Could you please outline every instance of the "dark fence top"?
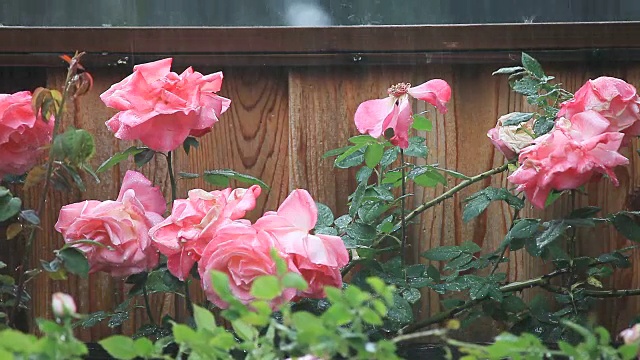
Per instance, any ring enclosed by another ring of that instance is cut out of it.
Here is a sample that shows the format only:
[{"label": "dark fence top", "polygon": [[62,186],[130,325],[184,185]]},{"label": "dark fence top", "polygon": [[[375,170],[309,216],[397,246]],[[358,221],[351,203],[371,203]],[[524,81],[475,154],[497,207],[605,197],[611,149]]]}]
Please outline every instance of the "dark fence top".
[{"label": "dark fence top", "polygon": [[490,24],[395,26],[323,27],[239,27],[235,28],[215,27],[162,27],[154,28],[136,27],[132,28],[118,27],[60,28],[38,27],[0,27],[0,65],[24,65],[59,66],[61,62],[57,55],[78,50],[89,53],[85,61],[95,66],[126,66],[167,56],[174,56],[177,62],[218,66],[223,65],[301,65],[348,64],[388,64],[392,63],[421,64],[436,62],[495,62],[518,61],[519,51],[533,51],[542,59],[551,54],[563,60],[583,60],[586,58],[605,58],[615,62],[637,59],[639,54],[640,22]]},{"label": "dark fence top", "polygon": [[101,26],[108,27],[131,26],[220,26],[224,27],[251,26],[333,26],[356,25],[396,25],[551,22],[592,22],[640,20],[640,2],[636,0],[540,0],[533,1],[515,0],[233,0],[191,0],[185,1],[165,0],[3,0],[0,5],[0,24],[7,26]]}]

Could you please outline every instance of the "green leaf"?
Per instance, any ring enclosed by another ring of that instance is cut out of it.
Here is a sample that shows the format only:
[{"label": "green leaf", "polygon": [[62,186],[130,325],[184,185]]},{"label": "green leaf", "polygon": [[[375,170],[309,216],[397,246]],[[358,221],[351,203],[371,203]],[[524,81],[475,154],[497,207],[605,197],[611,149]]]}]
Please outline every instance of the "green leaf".
[{"label": "green leaf", "polygon": [[199,143],[197,139],[194,137],[190,136],[188,137],[187,137],[183,143],[183,148],[186,154],[188,155],[190,151],[191,148],[197,149],[199,147]]},{"label": "green leaf", "polygon": [[574,210],[570,213],[569,218],[587,218],[591,217],[595,215],[602,210],[601,209],[601,208],[594,206],[586,206],[588,207],[584,207],[577,209]]},{"label": "green leaf", "polygon": [[357,244],[363,246],[367,246],[371,245],[372,241],[376,236],[376,232],[375,227],[366,224],[355,222],[348,226],[346,230],[346,234],[352,238],[356,240]]},{"label": "green leaf", "polygon": [[438,184],[447,185],[447,182],[445,177],[435,169],[431,168],[432,167],[428,167],[427,171],[417,176],[413,179],[415,183],[421,186],[426,187],[434,187]]},{"label": "green leaf", "polygon": [[413,121],[413,128],[419,131],[431,131],[433,126],[431,121],[425,117],[425,116],[417,114],[413,116],[414,123]]},{"label": "green leaf", "polygon": [[197,305],[193,305],[194,319],[198,329],[202,329],[213,330],[216,326],[215,318],[212,313],[208,310]]},{"label": "green leaf", "polygon": [[465,180],[468,180],[472,178],[459,172],[452,170],[446,169],[442,169],[442,168],[438,170],[440,170],[453,177]]},{"label": "green leaf", "polygon": [[231,290],[229,283],[229,279],[226,273],[213,270],[211,273],[212,285],[217,295],[224,301],[229,302],[233,300],[234,296]]},{"label": "green leaf", "polygon": [[250,342],[254,342],[258,335],[258,331],[253,327],[245,322],[241,320],[236,320],[231,323],[234,330],[239,337],[245,341]]},{"label": "green leaf", "polygon": [[132,146],[127,149],[121,152],[115,154],[100,165],[96,171],[98,173],[105,171],[111,168],[121,162],[127,159],[131,156],[135,156],[135,155],[140,153],[147,148],[141,148],[134,146]]},{"label": "green leaf", "polygon": [[365,192],[367,187],[367,183],[360,183],[353,194],[351,199],[351,203],[349,207],[349,215],[353,218],[356,214],[362,203]]},{"label": "green leaf", "polygon": [[423,253],[421,256],[427,259],[435,261],[441,261],[450,260],[462,254],[462,252],[459,247],[455,246],[443,246],[439,247],[433,248]]},{"label": "green leaf", "polygon": [[640,242],[640,225],[636,221],[636,220],[626,213],[621,212],[619,213],[613,214],[608,218],[612,223],[618,232],[631,241]]},{"label": "green leaf", "polygon": [[536,244],[538,249],[542,249],[550,244],[564,234],[569,227],[565,221],[561,220],[553,220],[542,224],[547,228],[540,233],[536,239]]},{"label": "green leaf", "polygon": [[199,178],[201,174],[183,172],[179,172],[178,174],[181,178],[186,179],[192,179]]},{"label": "green leaf", "polygon": [[73,247],[69,247],[59,251],[57,256],[62,259],[64,266],[66,270],[83,278],[85,278],[88,276],[89,268],[89,264],[84,254],[79,250]]},{"label": "green leaf", "polygon": [[317,213],[318,213],[316,227],[328,227],[333,226],[334,216],[331,210],[327,205],[317,202],[316,201]]},{"label": "green leaf", "polygon": [[524,206],[524,201],[511,193],[506,188],[500,188],[488,187],[479,191],[465,199],[466,204],[463,213],[463,221],[467,222],[473,219],[482,213],[489,205],[493,201],[504,201],[506,202],[515,209],[522,209]]},{"label": "green leaf", "polygon": [[[261,180],[255,177],[237,172],[233,170],[227,169],[223,169],[221,170],[209,170],[204,172],[204,180],[212,184],[227,187],[229,183],[228,179],[232,179],[237,181],[243,183],[251,185],[258,185],[264,190],[270,190],[269,186]],[[227,179],[225,184],[221,184],[219,180],[223,178]]]},{"label": "green leaf", "polygon": [[358,183],[367,182],[373,172],[373,169],[368,167],[362,167],[357,171],[356,176],[356,180]]},{"label": "green leaf", "polygon": [[411,156],[415,157],[426,158],[428,154],[428,149],[426,145],[426,139],[422,137],[417,136],[409,138],[409,144],[408,148],[403,151],[406,156]]},{"label": "green leaf", "polygon": [[351,313],[346,305],[341,303],[333,303],[330,308],[321,315],[324,320],[336,325],[337,326],[342,326],[347,324],[352,321],[352,317]]},{"label": "green leaf", "polygon": [[114,335],[102,340],[98,342],[109,354],[115,358],[126,360],[134,359],[138,355],[132,339],[126,336],[120,335]]},{"label": "green leaf", "polygon": [[302,291],[306,290],[308,287],[308,285],[304,278],[299,274],[291,272],[287,272],[282,278],[282,285],[286,288],[293,288]]},{"label": "green leaf", "polygon": [[371,325],[382,325],[383,323],[382,319],[373,309],[365,307],[361,311],[361,317],[364,322],[367,323]]},{"label": "green leaf", "polygon": [[368,144],[372,144],[377,142],[377,140],[369,135],[358,135],[353,137],[349,138],[349,142],[356,145]]},{"label": "green leaf", "polygon": [[525,96],[530,96],[537,95],[539,86],[539,82],[534,79],[529,77],[526,77],[515,81],[512,85],[512,89],[517,93],[521,94]]},{"label": "green leaf", "polygon": [[353,220],[351,216],[347,215],[343,215],[339,217],[334,221],[335,226],[341,229],[347,227]]},{"label": "green leaf", "polygon": [[250,294],[258,299],[265,300],[271,300],[277,297],[282,293],[282,289],[278,278],[270,275],[260,276],[261,277],[256,278],[251,287]]},{"label": "green leaf", "polygon": [[513,112],[508,114],[507,113],[508,119],[502,123],[502,126],[510,126],[519,125],[520,123],[525,122],[531,119],[534,115],[534,113]]},{"label": "green leaf", "polygon": [[517,67],[507,67],[501,68],[493,72],[492,75],[509,75],[515,73],[520,72],[524,70],[524,68],[520,66],[515,66]]},{"label": "green leaf", "polygon": [[324,159],[328,157],[337,156],[342,154],[346,151],[352,147],[350,146],[346,146],[348,147],[344,147],[330,150],[326,152],[322,155],[322,159]]},{"label": "green leaf", "polygon": [[552,130],[555,124],[554,118],[550,118],[542,116],[544,117],[539,117],[534,123],[533,128],[534,134],[538,137],[543,135],[546,134]]},{"label": "green leaf", "polygon": [[40,219],[37,214],[34,210],[28,209],[29,210],[24,210],[20,212],[20,217],[32,225],[40,225]]},{"label": "green leaf", "polygon": [[136,353],[138,357],[148,358],[152,356],[155,350],[153,342],[145,337],[142,337],[135,340],[133,345]]},{"label": "green leaf", "polygon": [[380,166],[386,167],[392,164],[397,159],[399,152],[399,148],[397,147],[392,147],[394,148],[387,149],[383,154],[383,156],[380,162]]},{"label": "green leaf", "polygon": [[375,168],[379,163],[383,156],[384,150],[384,145],[379,143],[374,143],[368,145],[365,151],[364,157],[366,166],[370,168]]},{"label": "green leaf", "polygon": [[405,289],[402,293],[402,297],[406,300],[411,304],[415,304],[421,298],[421,294],[419,290],[415,288],[407,288],[409,289]]},{"label": "green leaf", "polygon": [[67,159],[72,164],[76,165],[84,163],[91,159],[95,153],[95,143],[92,135],[88,131],[71,127],[62,134],[57,135],[53,144],[55,157],[59,160]]},{"label": "green leaf", "polygon": [[12,218],[17,215],[20,211],[22,204],[21,199],[17,197],[13,197],[9,190],[5,188],[0,186],[0,222],[2,222]]},{"label": "green leaf", "polygon": [[149,162],[153,159],[156,153],[156,151],[147,148],[142,151],[134,155],[134,160],[136,167],[140,168]]},{"label": "green leaf", "polygon": [[544,79],[545,75],[541,65],[538,61],[526,53],[522,52],[522,64],[524,68],[529,72],[536,77],[540,79]]}]

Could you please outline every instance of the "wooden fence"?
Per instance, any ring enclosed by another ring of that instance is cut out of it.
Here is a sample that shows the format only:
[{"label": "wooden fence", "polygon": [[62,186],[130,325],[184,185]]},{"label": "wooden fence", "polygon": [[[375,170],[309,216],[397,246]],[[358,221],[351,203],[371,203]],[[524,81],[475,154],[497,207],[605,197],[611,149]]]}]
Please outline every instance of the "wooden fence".
[{"label": "wooden fence", "polygon": [[[337,214],[345,213],[348,195],[354,188],[353,172],[333,168],[332,160],[319,160],[324,151],[346,145],[349,137],[357,134],[353,121],[354,112],[360,101],[385,96],[388,85],[400,82],[420,83],[433,78],[443,78],[451,84],[453,92],[447,116],[429,113],[435,127],[426,135],[430,162],[471,175],[504,164],[505,159],[488,141],[486,133],[500,115],[526,108],[524,100],[511,92],[504,77],[491,76],[491,72],[505,63],[431,64],[421,65],[281,67],[274,66],[224,67],[224,81],[221,95],[232,99],[232,106],[188,158],[180,149],[176,162],[176,171],[201,172],[208,169],[229,168],[261,178],[272,187],[271,191],[262,195],[252,217],[273,209],[295,188],[307,188],[315,199],[326,204]],[[507,184],[506,174],[500,174],[468,188],[452,198],[424,213],[411,227],[410,239],[413,261],[420,261],[419,254],[432,247],[473,241],[488,251],[495,249],[504,238],[513,212],[503,204],[492,204],[487,212],[468,224],[462,222],[462,199],[487,185],[503,186]],[[112,309],[122,301],[128,289],[121,280],[95,273],[86,280],[71,276],[67,281],[52,281],[42,274],[30,283],[31,316],[50,317],[50,296],[55,291],[69,292],[77,299],[80,313]],[[133,143],[115,139],[103,123],[115,113],[100,101],[99,94],[129,74],[130,70],[118,68],[89,68],[96,81],[92,92],[69,104],[65,125],[87,129],[95,135],[98,150],[92,163],[97,166],[115,152],[125,149]],[[133,168],[132,162],[125,162],[101,175],[101,184],[89,184],[86,192],[63,193],[52,191],[31,258],[32,265],[53,257],[52,252],[63,244],[61,236],[52,229],[61,206],[86,199],[110,199],[116,197],[124,171]],[[586,196],[578,197],[579,206],[599,205],[607,212],[625,209],[628,195],[636,190],[640,181],[639,157],[634,148],[623,153],[631,159],[629,166],[616,169],[621,185],[616,188],[606,181],[588,184]],[[591,66],[584,62],[546,62],[543,67],[571,90],[575,90],[587,80],[604,74],[620,77],[634,84],[640,84],[640,66],[634,63]],[[65,70],[61,67],[42,70],[26,69],[5,69],[0,72],[3,91],[29,90],[38,85],[61,87]],[[597,319],[612,331],[619,331],[640,312],[640,298],[604,299],[596,307]],[[595,254],[628,245],[629,241],[608,228],[597,227],[579,238],[580,254]],[[521,280],[545,273],[550,267],[520,251],[509,255],[511,262],[501,265],[510,280]],[[79,332],[83,340],[95,340],[113,332],[134,333],[147,318],[143,310],[136,310],[122,327],[111,329],[105,323]],[[143,172],[169,195],[169,178],[164,158],[159,157],[142,168]],[[639,263],[635,261],[633,267],[620,272],[604,285],[616,288],[640,288]],[[184,305],[172,296],[153,295],[151,304],[155,313],[183,316]],[[439,311],[441,296],[426,289],[417,314],[421,319]],[[417,189],[409,202],[415,206],[441,193],[446,189],[440,185],[434,189]],[[190,188],[215,189],[199,179],[179,181],[178,197],[184,197]],[[543,217],[566,214],[569,208],[568,200],[562,199],[544,213]],[[497,324],[485,322],[472,332],[478,340],[499,329]],[[0,259],[15,264],[15,251],[21,244],[10,243],[0,255]],[[37,188],[22,194],[33,207],[40,194]],[[221,69],[199,66],[195,69],[204,73]],[[425,104],[415,102],[414,111],[426,110]],[[525,289],[523,296],[529,299],[534,291]],[[203,299],[194,283],[195,299]],[[525,216],[536,212],[527,207]],[[635,252],[632,260],[640,260]],[[460,180],[450,179],[450,185]]]}]

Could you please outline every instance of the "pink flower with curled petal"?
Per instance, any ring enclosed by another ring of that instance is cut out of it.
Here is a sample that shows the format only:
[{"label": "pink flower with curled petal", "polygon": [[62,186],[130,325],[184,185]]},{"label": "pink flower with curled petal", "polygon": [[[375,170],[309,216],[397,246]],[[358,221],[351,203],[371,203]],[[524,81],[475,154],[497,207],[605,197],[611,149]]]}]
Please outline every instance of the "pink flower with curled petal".
[{"label": "pink flower with curled petal", "polygon": [[256,198],[261,194],[261,188],[255,185],[247,189],[240,188],[209,192],[199,189],[194,189],[189,191],[187,199],[178,199],[174,201],[171,215],[150,229],[149,233],[156,248],[167,257],[167,269],[180,280],[184,280],[193,266],[200,258],[205,248],[214,236],[217,228],[232,221],[240,219],[249,211],[256,207]]},{"label": "pink flower with curled petal", "polygon": [[63,235],[64,241],[68,243],[80,240],[92,240],[103,245],[78,244],[72,245],[85,253],[90,266],[90,273],[101,271],[107,272],[112,276],[126,276],[152,269],[158,262],[158,253],[152,245],[148,234],[151,227],[163,220],[162,215],[166,207],[165,201],[159,188],[154,186],[144,175],[134,171],[127,171],[118,197],[115,201],[109,200],[103,201],[90,200],[63,206],[54,228]]},{"label": "pink flower with curled petal", "polygon": [[[210,273],[214,270],[222,272],[228,276],[231,290],[235,298],[247,305],[256,299],[251,295],[251,287],[256,278],[266,275],[277,275],[276,263],[271,256],[271,250],[276,249],[281,257],[288,263],[288,272],[298,272],[294,265],[278,243],[266,233],[258,231],[248,222],[233,221],[217,229],[215,235],[207,245],[198,264],[198,269],[204,291],[209,301],[221,308],[225,308],[229,305],[219,297],[212,285]],[[271,302],[271,306],[275,309],[280,305],[294,298],[296,294],[296,289],[285,289],[282,294]]]},{"label": "pink flower with curled petal", "polygon": [[309,285],[308,289],[297,295],[301,297],[324,298],[324,286],[330,286],[341,288],[343,281],[339,270],[349,262],[349,256],[341,237],[321,234],[314,235],[309,233],[315,226],[317,219],[317,208],[315,202],[307,191],[299,189],[294,191],[285,199],[276,212],[269,212],[255,222],[254,227],[260,231],[268,233],[282,248],[284,252],[290,255],[296,267],[305,279]]},{"label": "pink flower with curled petal", "polygon": [[26,173],[36,164],[43,155],[44,147],[51,142],[54,122],[53,117],[46,123],[39,114],[37,118],[32,108],[32,95],[28,90],[11,94],[0,94],[0,179],[5,175],[20,175]]},{"label": "pink flower with curled petal", "polygon": [[637,94],[635,87],[620,79],[612,77],[603,76],[596,79],[587,81],[575,94],[574,98],[561,104],[557,117],[563,117],[570,119],[576,114],[586,111],[592,110],[597,112],[609,121],[610,125],[605,132],[621,132],[625,134],[623,141],[623,145],[627,144],[631,138],[640,135],[640,98]]},{"label": "pink flower with curled petal", "polygon": [[413,122],[411,105],[409,101],[409,96],[425,101],[435,106],[443,114],[447,113],[446,103],[451,99],[451,89],[446,81],[439,79],[434,79],[412,88],[411,84],[401,83],[392,86],[388,89],[389,97],[381,99],[368,100],[359,105],[354,116],[357,129],[361,134],[368,134],[374,138],[378,138],[386,133],[388,129],[393,129],[393,135],[390,140],[392,144],[404,148],[408,148],[408,132]]},{"label": "pink flower with curled petal", "polygon": [[518,186],[517,191],[524,191],[526,196],[532,204],[539,208],[544,208],[546,200],[551,190],[564,190],[575,189],[587,183],[595,174],[606,174],[617,187],[618,181],[613,170],[616,166],[629,164],[629,160],[618,153],[624,134],[617,132],[607,132],[610,125],[609,121],[596,111],[587,111],[576,114],[569,120],[563,118],[557,119],[555,129],[547,134],[535,139],[533,144],[522,151],[519,156],[520,167],[507,179]]},{"label": "pink flower with curled petal", "polygon": [[216,94],[221,88],[223,76],[222,72],[204,75],[189,67],[180,75],[171,71],[172,58],[136,65],[132,74],[100,95],[101,100],[108,106],[120,111],[105,123],[118,139],[127,140],[139,140],[152,149],[158,151],[171,151],[180,146],[189,135],[199,137],[209,132],[218,119],[230,106],[230,100]]}]

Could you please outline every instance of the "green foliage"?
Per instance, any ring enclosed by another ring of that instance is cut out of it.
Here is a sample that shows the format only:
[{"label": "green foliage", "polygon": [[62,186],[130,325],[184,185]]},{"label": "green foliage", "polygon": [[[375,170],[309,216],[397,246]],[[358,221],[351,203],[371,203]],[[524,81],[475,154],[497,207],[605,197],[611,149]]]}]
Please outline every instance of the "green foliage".
[{"label": "green foliage", "polygon": [[448,340],[449,344],[459,348],[462,353],[466,354],[463,359],[468,360],[481,359],[494,360],[505,359],[528,360],[541,359],[551,357],[565,357],[573,359],[596,359],[629,360],[636,358],[638,351],[638,344],[626,345],[616,347],[611,344],[611,336],[605,328],[596,326],[593,330],[570,321],[563,321],[560,329],[574,332],[580,339],[574,344],[564,341],[559,341],[556,348],[551,348],[540,340],[536,335],[529,333],[524,333],[520,335],[516,335],[509,333],[504,333],[496,337],[494,342],[489,345],[470,344],[454,340]]},{"label": "green foliage", "polygon": [[263,189],[269,191],[270,189],[268,185],[261,180],[255,177],[237,172],[233,170],[227,169],[220,170],[209,170],[205,171],[203,177],[205,181],[211,184],[218,186],[224,187],[228,187],[231,179],[241,183],[252,185],[259,185]]},{"label": "green foliage", "polygon": [[109,169],[132,156],[135,156],[149,149],[145,147],[140,147],[132,146],[127,149],[121,152],[116,153],[106,160],[97,168],[96,172],[100,173]]},{"label": "green foliage", "polygon": [[8,220],[18,215],[20,211],[22,206],[22,202],[20,198],[14,197],[10,191],[7,188],[0,186],[0,223]]},{"label": "green foliage", "polygon": [[466,204],[463,213],[463,221],[468,222],[478,216],[494,201],[504,201],[516,210],[521,210],[524,206],[524,201],[504,188],[487,187],[470,196],[464,200]]}]

